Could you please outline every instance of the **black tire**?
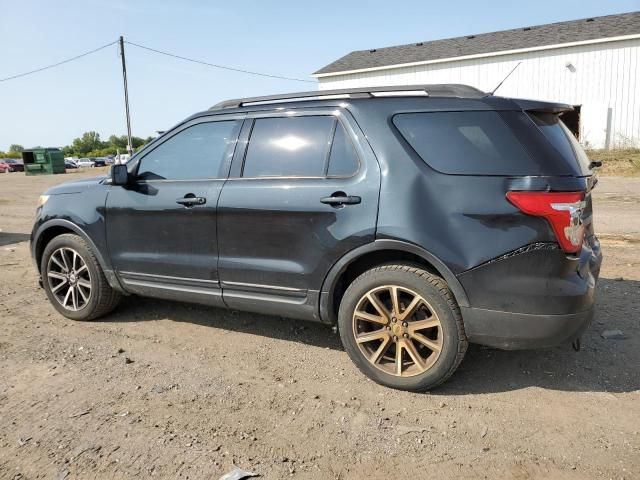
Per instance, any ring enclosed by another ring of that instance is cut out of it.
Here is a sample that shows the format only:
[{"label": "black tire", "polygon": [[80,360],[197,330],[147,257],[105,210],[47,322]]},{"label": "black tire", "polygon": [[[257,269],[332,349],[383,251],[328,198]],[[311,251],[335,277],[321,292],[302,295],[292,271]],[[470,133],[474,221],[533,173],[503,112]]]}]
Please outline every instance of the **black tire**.
[{"label": "black tire", "polygon": [[[49,300],[56,310],[64,316],[73,320],[94,320],[112,311],[118,304],[121,297],[120,293],[111,288],[94,253],[88,243],[78,235],[72,234],[64,234],[53,238],[45,247],[41,261],[42,284]],[[64,307],[52,291],[51,283],[48,278],[50,261],[51,256],[61,248],[70,249],[76,252],[87,267],[89,275],[88,281],[91,286],[90,294],[85,304],[77,310],[73,310]]]},{"label": "black tire", "polygon": [[[341,340],[347,353],[359,369],[368,377],[378,383],[396,389],[411,391],[425,391],[433,388],[447,380],[456,370],[464,357],[468,344],[459,307],[446,283],[443,279],[420,268],[407,265],[383,265],[367,271],[355,279],[347,289],[340,303],[338,322]],[[355,311],[364,296],[374,288],[393,285],[410,290],[423,297],[440,322],[441,349],[434,363],[424,372],[405,377],[388,373],[373,365],[361,350],[356,341],[353,317]]]}]

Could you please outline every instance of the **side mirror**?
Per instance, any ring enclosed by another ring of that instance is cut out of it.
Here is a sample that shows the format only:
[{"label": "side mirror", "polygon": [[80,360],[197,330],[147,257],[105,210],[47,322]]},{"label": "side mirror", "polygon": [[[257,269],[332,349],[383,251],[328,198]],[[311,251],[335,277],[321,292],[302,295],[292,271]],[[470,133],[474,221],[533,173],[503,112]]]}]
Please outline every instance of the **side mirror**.
[{"label": "side mirror", "polygon": [[123,186],[128,184],[129,178],[127,166],[124,164],[114,164],[111,168],[111,175],[112,185],[116,185]]}]

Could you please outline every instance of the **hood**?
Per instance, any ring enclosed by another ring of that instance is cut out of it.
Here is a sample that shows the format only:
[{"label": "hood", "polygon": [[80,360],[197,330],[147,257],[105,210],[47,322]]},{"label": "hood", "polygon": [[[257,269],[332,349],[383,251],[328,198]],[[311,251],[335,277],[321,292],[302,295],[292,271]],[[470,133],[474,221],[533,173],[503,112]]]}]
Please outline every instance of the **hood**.
[{"label": "hood", "polygon": [[77,193],[85,192],[88,189],[104,183],[108,177],[104,176],[99,176],[97,177],[85,178],[64,183],[53,187],[47,190],[44,194],[51,195]]}]

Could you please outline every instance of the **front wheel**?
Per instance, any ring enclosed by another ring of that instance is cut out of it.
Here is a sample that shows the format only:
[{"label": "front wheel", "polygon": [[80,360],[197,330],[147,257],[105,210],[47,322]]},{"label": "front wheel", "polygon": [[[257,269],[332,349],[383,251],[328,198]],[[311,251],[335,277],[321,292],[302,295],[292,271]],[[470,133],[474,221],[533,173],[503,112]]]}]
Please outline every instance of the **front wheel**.
[{"label": "front wheel", "polygon": [[459,308],[450,290],[443,279],[422,269],[406,265],[385,265],[367,271],[361,275],[347,288],[340,305],[338,320],[341,339],[349,356],[363,373],[376,382],[393,388],[412,391],[425,391],[442,383],[454,373],[464,356],[468,345]]},{"label": "front wheel", "polygon": [[111,288],[91,248],[84,239],[74,234],[63,234],[52,239],[45,247],[41,262],[41,272],[43,280],[43,286],[50,301],[56,310],[68,318],[75,320],[90,320],[95,319],[108,313],[116,307],[120,298],[120,294]]}]

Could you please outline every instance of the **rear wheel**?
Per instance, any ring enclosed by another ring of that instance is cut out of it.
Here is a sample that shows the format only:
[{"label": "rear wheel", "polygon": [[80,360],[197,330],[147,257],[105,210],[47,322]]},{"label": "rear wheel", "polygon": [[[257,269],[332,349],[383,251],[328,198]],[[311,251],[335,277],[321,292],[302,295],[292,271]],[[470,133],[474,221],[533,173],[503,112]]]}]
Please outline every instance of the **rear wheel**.
[{"label": "rear wheel", "polygon": [[405,265],[386,265],[366,271],[350,285],[344,295],[340,307],[338,320],[341,338],[346,351],[361,371],[376,382],[393,388],[415,391],[423,391],[437,386],[452,375],[462,360],[468,345],[459,308],[451,292],[443,279],[422,269]]},{"label": "rear wheel", "polygon": [[71,234],[65,234],[54,238],[46,245],[41,262],[41,272],[45,291],[51,303],[62,315],[75,320],[90,320],[95,319],[108,313],[116,307],[121,295],[110,287],[96,258],[87,242],[77,235]]}]

